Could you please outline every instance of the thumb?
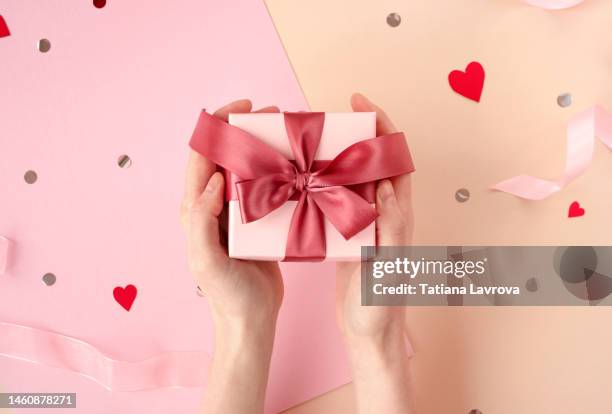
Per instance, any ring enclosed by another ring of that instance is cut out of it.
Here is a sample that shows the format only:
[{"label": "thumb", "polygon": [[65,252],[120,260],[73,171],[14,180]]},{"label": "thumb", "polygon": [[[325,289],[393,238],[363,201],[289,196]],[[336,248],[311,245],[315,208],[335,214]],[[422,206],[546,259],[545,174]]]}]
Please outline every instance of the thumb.
[{"label": "thumb", "polygon": [[377,244],[383,246],[399,246],[408,245],[411,240],[411,230],[408,217],[405,217],[401,209],[393,186],[389,180],[383,180],[378,185],[377,189],[376,206],[379,216],[376,222]]},{"label": "thumb", "polygon": [[227,258],[224,251],[219,242],[219,222],[218,217],[223,208],[224,180],[221,173],[215,172],[209,180],[204,190],[193,205],[189,214],[189,252],[190,264],[192,271],[201,272]]}]

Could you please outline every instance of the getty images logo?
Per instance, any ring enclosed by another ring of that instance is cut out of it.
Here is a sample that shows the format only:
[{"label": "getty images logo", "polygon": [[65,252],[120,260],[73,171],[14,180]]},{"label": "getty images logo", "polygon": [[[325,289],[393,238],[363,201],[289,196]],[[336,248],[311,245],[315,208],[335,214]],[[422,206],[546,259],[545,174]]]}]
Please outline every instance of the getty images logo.
[{"label": "getty images logo", "polygon": [[403,258],[396,258],[393,260],[377,260],[372,263],[372,276],[377,279],[390,275],[401,275],[413,279],[420,275],[452,275],[459,279],[468,276],[481,275],[485,273],[486,269],[487,258],[485,257],[479,260],[430,260],[423,258],[413,260],[405,257]]}]

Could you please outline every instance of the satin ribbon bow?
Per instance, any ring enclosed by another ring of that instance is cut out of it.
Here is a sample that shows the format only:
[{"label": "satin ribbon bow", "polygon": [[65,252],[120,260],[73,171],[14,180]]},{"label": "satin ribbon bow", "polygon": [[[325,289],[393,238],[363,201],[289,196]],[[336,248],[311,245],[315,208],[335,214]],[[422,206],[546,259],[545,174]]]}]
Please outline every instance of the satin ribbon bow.
[{"label": "satin ribbon bow", "polygon": [[415,171],[403,133],[393,133],[357,142],[344,150],[328,163],[315,162],[315,155],[320,142],[325,120],[325,113],[284,113],[284,122],[294,159],[293,163],[275,149],[246,132],[202,111],[190,143],[192,149],[237,176],[235,187],[240,206],[242,221],[248,223],[259,219],[269,214],[291,199],[297,198],[298,202],[292,217],[286,246],[285,261],[315,261],[324,259],[326,250],[324,221],[326,217],[345,239],[349,239],[361,231],[376,219],[377,214],[373,206],[373,191],[363,191],[360,185],[373,184],[378,180]]}]

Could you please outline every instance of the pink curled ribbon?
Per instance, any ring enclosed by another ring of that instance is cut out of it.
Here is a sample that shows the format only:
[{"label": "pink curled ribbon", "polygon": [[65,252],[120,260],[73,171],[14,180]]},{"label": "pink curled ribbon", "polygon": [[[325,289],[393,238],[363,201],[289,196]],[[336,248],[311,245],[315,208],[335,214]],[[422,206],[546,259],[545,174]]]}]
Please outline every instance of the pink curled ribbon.
[{"label": "pink curled ribbon", "polygon": [[351,145],[329,162],[315,162],[315,155],[320,142],[325,120],[325,113],[284,113],[285,128],[295,161],[290,161],[278,151],[254,136],[211,115],[202,111],[190,142],[192,149],[238,177],[234,182],[243,222],[247,223],[260,219],[295,197],[299,199],[291,220],[284,261],[316,261],[325,259],[326,249],[324,221],[326,217],[345,239],[349,239],[365,228],[376,219],[377,215],[371,204],[375,200],[366,198],[367,191],[359,191],[354,187],[414,171],[412,159],[403,133],[393,133],[364,140]]},{"label": "pink curled ribbon", "polygon": [[597,137],[610,149],[612,149],[612,115],[599,105],[575,115],[569,122],[567,132],[567,149],[565,169],[564,175],[553,181],[526,175],[517,176],[496,184],[492,189],[508,193],[528,200],[542,200],[561,190],[568,184],[583,173],[590,165],[594,150],[594,145]]},{"label": "pink curled ribbon", "polygon": [[569,8],[577,5],[583,2],[585,0],[523,0],[528,4],[545,9],[554,10],[559,10]]},{"label": "pink curled ribbon", "polygon": [[130,362],[111,359],[94,346],[78,339],[49,331],[0,321],[0,356],[68,370],[89,378],[110,391],[136,391],[167,387],[182,388],[204,386],[210,357],[203,351],[174,351],[161,353],[140,361]]}]

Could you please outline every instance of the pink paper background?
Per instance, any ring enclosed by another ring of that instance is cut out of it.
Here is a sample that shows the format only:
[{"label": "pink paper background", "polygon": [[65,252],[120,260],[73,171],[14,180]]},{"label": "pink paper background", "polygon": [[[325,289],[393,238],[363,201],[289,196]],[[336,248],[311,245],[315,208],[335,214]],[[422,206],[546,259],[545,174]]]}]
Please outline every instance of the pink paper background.
[{"label": "pink paper background", "polygon": [[[277,103],[284,111],[308,109],[265,8],[260,1],[145,0],[109,1],[104,9],[95,9],[89,0],[3,0],[0,10],[13,34],[0,40],[0,234],[13,241],[7,274],[0,276],[0,320],[49,329],[85,340],[115,359],[139,360],[164,350],[210,350],[212,333],[205,300],[196,295],[195,286],[186,269],[183,238],[178,219],[189,137],[201,107],[214,108],[236,98],[251,97],[257,107]],[[342,343],[335,327],[333,264],[285,266],[286,296],[280,319],[270,382],[268,412],[291,406],[349,381]],[[202,389],[170,389],[130,393],[110,392],[73,373],[0,357],[0,389],[4,392],[78,392],[78,408],[70,413],[195,412]],[[111,289],[131,283],[138,287],[138,296],[129,314],[113,300]],[[52,47],[48,54],[37,52],[36,43],[41,38],[50,39]],[[134,164],[126,170],[116,166],[119,155],[128,153]],[[49,288],[40,280],[47,271],[57,274],[57,283]],[[38,182],[26,185],[22,175],[30,169],[38,172]]]}]

